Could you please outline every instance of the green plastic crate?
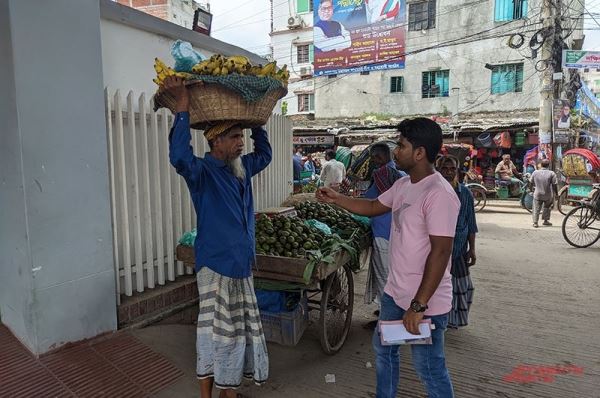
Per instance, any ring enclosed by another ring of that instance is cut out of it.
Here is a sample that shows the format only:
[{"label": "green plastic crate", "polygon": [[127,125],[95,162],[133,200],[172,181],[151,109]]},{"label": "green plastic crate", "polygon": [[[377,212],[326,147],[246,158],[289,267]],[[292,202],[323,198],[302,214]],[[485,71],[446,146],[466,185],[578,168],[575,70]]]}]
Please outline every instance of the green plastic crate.
[{"label": "green plastic crate", "polygon": [[503,187],[498,187],[496,191],[497,198],[502,199],[507,199],[509,196],[509,191],[508,187],[502,186]]}]

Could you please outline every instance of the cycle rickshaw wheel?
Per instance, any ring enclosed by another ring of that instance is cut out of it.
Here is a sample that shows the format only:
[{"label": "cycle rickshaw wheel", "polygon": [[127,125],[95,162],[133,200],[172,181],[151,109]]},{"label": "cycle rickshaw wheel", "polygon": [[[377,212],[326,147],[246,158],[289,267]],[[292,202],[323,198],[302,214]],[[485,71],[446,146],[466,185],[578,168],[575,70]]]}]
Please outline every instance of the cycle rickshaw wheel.
[{"label": "cycle rickshaw wheel", "polygon": [[598,220],[598,215],[592,207],[586,206],[581,206],[575,208],[569,212],[563,220],[562,229],[562,233],[565,240],[571,245],[577,248],[585,248],[590,246],[597,242],[600,238],[600,223]]}]

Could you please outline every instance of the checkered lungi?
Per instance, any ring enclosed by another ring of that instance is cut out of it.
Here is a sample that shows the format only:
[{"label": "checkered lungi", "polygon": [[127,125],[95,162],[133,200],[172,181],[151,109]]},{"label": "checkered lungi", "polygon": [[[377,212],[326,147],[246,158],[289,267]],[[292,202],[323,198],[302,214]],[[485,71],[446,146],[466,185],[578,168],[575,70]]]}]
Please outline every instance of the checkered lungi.
[{"label": "checkered lungi", "polygon": [[240,387],[243,378],[254,380],[258,384],[264,383],[268,377],[268,355],[254,290],[252,278],[236,279],[223,276],[203,266],[197,273],[197,279],[199,294],[199,310],[196,347],[197,351],[197,377],[201,379],[213,377],[215,386],[222,389],[234,389]]}]

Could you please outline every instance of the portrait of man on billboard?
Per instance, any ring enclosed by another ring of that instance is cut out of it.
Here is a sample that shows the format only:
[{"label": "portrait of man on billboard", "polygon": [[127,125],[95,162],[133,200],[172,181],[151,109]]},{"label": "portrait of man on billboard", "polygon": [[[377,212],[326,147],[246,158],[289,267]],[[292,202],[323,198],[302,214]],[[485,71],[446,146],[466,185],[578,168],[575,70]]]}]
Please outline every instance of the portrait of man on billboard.
[{"label": "portrait of man on billboard", "polygon": [[318,6],[318,19],[314,26],[314,48],[316,53],[321,52],[338,51],[342,51],[351,47],[351,39],[350,32],[339,22],[333,20],[334,12],[333,0],[321,0]]},{"label": "portrait of man on billboard", "polygon": [[570,129],[571,125],[571,117],[570,112],[571,108],[568,102],[563,100],[555,100],[554,107],[554,125],[555,129]]}]

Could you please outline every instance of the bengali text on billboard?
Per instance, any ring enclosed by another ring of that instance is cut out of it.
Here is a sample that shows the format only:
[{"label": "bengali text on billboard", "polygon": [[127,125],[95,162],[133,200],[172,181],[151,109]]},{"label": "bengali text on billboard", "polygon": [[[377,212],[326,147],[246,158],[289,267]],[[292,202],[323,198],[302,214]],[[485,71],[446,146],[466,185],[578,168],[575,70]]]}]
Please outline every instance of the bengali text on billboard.
[{"label": "bengali text on billboard", "polygon": [[314,0],[314,75],[318,76],[404,68],[405,54],[406,0]]}]

